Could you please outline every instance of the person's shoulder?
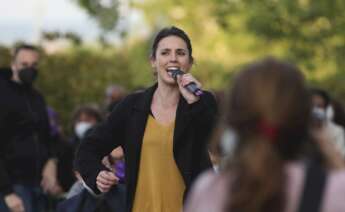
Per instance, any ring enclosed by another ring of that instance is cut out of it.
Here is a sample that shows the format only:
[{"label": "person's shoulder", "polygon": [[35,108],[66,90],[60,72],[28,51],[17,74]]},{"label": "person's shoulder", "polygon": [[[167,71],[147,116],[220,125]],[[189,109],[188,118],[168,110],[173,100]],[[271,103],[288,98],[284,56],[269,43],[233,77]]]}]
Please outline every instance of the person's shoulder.
[{"label": "person's shoulder", "polygon": [[203,94],[201,95],[200,100],[197,104],[202,105],[210,111],[214,112],[211,114],[217,114],[218,108],[218,104],[215,97],[214,93],[213,93],[209,91],[203,90]]},{"label": "person's shoulder", "polygon": [[327,184],[326,188],[323,203],[324,201],[323,210],[323,211],[332,212],[341,211],[345,211],[345,201],[343,201],[345,194],[345,170],[343,169],[344,170],[331,171],[328,173]]},{"label": "person's shoulder", "polygon": [[3,91],[5,91],[3,90],[8,88],[8,81],[7,80],[0,77],[0,92]]},{"label": "person's shoulder", "polygon": [[30,92],[34,98],[39,100],[40,101],[45,103],[45,99],[42,93],[37,88],[33,87],[30,89]]},{"label": "person's shoulder", "polygon": [[210,91],[204,90],[203,89],[203,94],[200,96],[202,101],[201,102],[205,103],[203,104],[212,105],[214,107],[218,106],[217,105],[217,102],[215,96],[215,94]]},{"label": "person's shoulder", "polygon": [[145,92],[145,90],[138,90],[140,91],[135,91],[125,97],[125,100],[130,101],[134,101],[139,98],[143,96]]},{"label": "person's shoulder", "polygon": [[191,191],[187,199],[185,209],[186,212],[200,211],[204,212],[213,211],[221,211],[224,202],[226,197],[226,191],[228,190],[228,186],[229,179],[227,174],[223,173],[216,173],[212,170],[210,170],[205,172],[201,175],[199,177],[193,186]]},{"label": "person's shoulder", "polygon": [[11,68],[7,67],[0,67],[0,79],[6,80],[10,80],[11,76],[12,78],[12,73]]},{"label": "person's shoulder", "polygon": [[[154,91],[156,86],[155,85],[144,89],[137,90],[126,96],[122,101],[122,102],[126,104],[130,104],[134,105],[137,104],[137,103],[141,104],[142,102],[147,100],[147,99],[152,97],[153,91]],[[135,104],[133,104],[134,102]]]},{"label": "person's shoulder", "polygon": [[345,169],[343,169],[339,170],[331,171],[329,174],[330,182],[332,182],[336,185],[337,185],[336,187],[341,189],[344,193],[345,195]]},{"label": "person's shoulder", "polygon": [[285,171],[286,171],[288,175],[303,175],[306,169],[306,165],[304,161],[290,161],[292,162],[287,162],[285,165]]},{"label": "person's shoulder", "polygon": [[9,68],[0,68],[0,84],[1,88],[7,86],[8,82],[10,79],[12,75],[11,69]]},{"label": "person's shoulder", "polygon": [[203,95],[202,96],[209,99],[215,100],[215,94],[212,92],[207,90],[203,90]]},{"label": "person's shoulder", "polygon": [[195,186],[201,187],[205,187],[207,185],[215,178],[216,174],[213,170],[208,170],[206,171],[201,174],[200,175],[197,179]]},{"label": "person's shoulder", "polygon": [[135,107],[141,102],[144,97],[145,90],[141,90],[140,91],[136,91],[132,93],[131,93],[126,96],[115,106],[113,111],[117,111],[116,114],[118,114],[117,112],[121,111],[121,113],[125,111],[129,111],[134,107]]},{"label": "person's shoulder", "polygon": [[193,188],[197,193],[206,191],[211,187],[215,187],[213,186],[217,183],[223,184],[224,182],[223,178],[225,177],[221,174],[217,173],[212,169],[206,171],[199,176],[193,187],[195,188]]},{"label": "person's shoulder", "polygon": [[341,126],[331,121],[329,122],[328,122],[326,126],[327,126],[328,129],[331,133],[336,134],[342,133],[344,132],[344,128]]}]

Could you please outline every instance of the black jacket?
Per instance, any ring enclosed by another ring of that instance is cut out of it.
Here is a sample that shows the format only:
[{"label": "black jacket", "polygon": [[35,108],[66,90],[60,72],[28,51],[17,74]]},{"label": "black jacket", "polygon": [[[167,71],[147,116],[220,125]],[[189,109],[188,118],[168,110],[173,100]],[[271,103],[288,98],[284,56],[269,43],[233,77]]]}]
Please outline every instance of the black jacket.
[{"label": "black jacket", "polygon": [[[127,201],[127,211],[131,211],[133,204],[138,176],[142,141],[151,104],[153,94],[156,88],[156,85],[142,92],[130,95],[120,102],[110,115],[107,121],[98,126],[81,144],[76,157],[76,168],[81,174],[86,184],[97,193],[101,192],[96,188],[96,178],[99,172],[106,169],[100,162],[101,158],[105,155],[109,154],[114,148],[120,145],[124,148],[126,167]],[[197,176],[201,172],[211,166],[207,150],[207,141],[213,126],[215,120],[217,109],[216,103],[212,94],[205,92],[199,101],[190,105],[181,96],[177,110],[175,124],[173,144],[173,152],[176,163],[186,186],[186,192],[190,187],[192,182]]]},{"label": "black jacket", "polygon": [[126,202],[125,201],[126,189],[124,184],[120,184],[115,186],[105,195],[101,197],[95,197],[90,194],[85,188],[78,194],[72,197],[61,202],[57,204],[56,212],[125,212],[126,208],[125,207]]},{"label": "black jacket", "polygon": [[12,73],[11,69],[0,69],[0,193],[7,194],[13,192],[12,185],[16,183],[30,185],[39,185],[41,178],[41,174],[42,168],[50,153],[47,145],[50,139],[49,130],[49,125],[45,101],[40,93],[32,87],[25,86],[17,83],[11,80]]}]

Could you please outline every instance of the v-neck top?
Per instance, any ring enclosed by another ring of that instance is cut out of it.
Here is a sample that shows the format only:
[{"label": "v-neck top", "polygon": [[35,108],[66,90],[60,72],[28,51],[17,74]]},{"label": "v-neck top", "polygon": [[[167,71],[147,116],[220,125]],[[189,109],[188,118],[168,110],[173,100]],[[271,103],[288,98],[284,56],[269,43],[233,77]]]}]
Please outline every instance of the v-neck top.
[{"label": "v-neck top", "polygon": [[138,180],[135,194],[133,212],[178,212],[182,211],[183,195],[185,188],[184,182],[175,162],[173,154],[173,138],[175,121],[167,125],[163,125],[156,120],[150,115],[149,115],[146,126],[142,145]]}]

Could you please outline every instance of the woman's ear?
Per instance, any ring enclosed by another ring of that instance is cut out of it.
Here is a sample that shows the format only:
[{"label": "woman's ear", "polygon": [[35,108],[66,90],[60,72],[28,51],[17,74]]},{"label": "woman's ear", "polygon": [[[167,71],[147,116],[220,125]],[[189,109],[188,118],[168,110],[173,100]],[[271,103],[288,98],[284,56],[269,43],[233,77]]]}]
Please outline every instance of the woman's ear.
[{"label": "woman's ear", "polygon": [[155,64],[156,61],[154,57],[152,56],[151,55],[149,60],[150,60],[151,67],[155,69],[156,67],[156,62]]},{"label": "woman's ear", "polygon": [[156,59],[151,56],[150,58],[150,62],[152,69],[153,76],[156,78],[157,76],[157,66],[155,62],[157,62],[154,60]]}]

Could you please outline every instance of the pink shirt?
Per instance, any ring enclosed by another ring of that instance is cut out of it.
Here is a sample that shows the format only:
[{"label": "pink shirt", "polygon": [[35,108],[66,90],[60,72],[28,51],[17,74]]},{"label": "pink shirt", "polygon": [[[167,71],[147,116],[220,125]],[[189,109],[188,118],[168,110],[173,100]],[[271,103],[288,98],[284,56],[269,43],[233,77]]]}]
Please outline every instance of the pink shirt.
[{"label": "pink shirt", "polygon": [[[219,174],[209,171],[200,176],[193,188],[187,200],[184,212],[223,212],[224,202],[228,200],[227,194],[228,184],[227,186],[228,179],[226,175]],[[331,171],[328,176],[326,187],[321,208],[321,212],[345,212],[345,170],[339,171]],[[302,190],[304,186],[305,166],[301,163],[290,163],[286,166],[287,176],[287,207],[284,212],[296,212],[298,208]]]}]

